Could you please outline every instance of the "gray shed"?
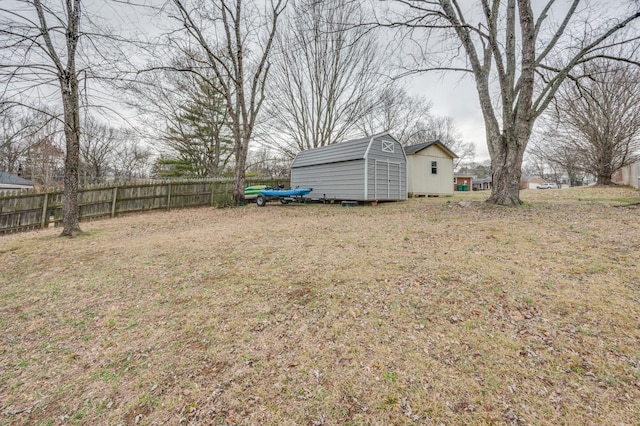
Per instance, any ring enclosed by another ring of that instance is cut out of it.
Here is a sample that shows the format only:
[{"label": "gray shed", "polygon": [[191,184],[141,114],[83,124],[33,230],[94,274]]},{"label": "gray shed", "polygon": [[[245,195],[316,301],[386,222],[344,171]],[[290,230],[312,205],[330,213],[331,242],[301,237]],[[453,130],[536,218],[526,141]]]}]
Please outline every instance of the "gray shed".
[{"label": "gray shed", "polygon": [[338,143],[301,152],[295,158],[291,167],[291,187],[312,187],[311,198],[320,199],[366,201],[383,200],[405,200],[407,196],[407,179],[406,158],[404,150],[400,143],[386,132],[378,135]]}]

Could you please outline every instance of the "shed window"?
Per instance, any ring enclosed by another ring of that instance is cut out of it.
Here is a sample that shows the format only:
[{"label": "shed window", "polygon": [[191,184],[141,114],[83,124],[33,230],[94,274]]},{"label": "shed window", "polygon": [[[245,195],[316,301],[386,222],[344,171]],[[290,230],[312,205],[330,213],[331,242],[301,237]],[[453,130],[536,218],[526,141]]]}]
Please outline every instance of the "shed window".
[{"label": "shed window", "polygon": [[437,161],[431,161],[431,173],[433,174],[437,174]]},{"label": "shed window", "polygon": [[393,141],[388,141],[382,140],[382,150],[383,152],[394,153],[394,145]]}]

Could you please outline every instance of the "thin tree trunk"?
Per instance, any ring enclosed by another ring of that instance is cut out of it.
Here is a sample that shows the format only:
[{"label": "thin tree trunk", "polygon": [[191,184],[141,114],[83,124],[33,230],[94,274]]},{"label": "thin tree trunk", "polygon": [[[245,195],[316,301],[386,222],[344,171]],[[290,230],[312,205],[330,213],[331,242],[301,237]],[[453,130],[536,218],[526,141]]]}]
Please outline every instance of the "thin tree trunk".
[{"label": "thin tree trunk", "polygon": [[236,206],[241,206],[246,205],[246,200],[244,196],[244,191],[246,179],[245,168],[246,170],[246,162],[248,147],[248,143],[241,141],[236,148],[236,163],[234,173],[233,200]]},{"label": "thin tree trunk", "polygon": [[61,235],[72,237],[82,232],[79,226],[79,213],[78,196],[80,137],[80,122],[79,109],[78,86],[77,78],[74,72],[64,80],[68,80],[62,86],[62,93],[65,123],[66,153],[65,163],[64,186],[63,221],[64,227]]}]

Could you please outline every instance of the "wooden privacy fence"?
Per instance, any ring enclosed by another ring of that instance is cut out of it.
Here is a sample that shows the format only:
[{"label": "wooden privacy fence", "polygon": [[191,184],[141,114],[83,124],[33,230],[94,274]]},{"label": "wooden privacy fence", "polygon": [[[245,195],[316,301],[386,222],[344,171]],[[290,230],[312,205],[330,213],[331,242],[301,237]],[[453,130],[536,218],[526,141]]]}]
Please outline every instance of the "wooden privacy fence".
[{"label": "wooden privacy fence", "polygon": [[[81,222],[99,218],[112,217],[122,214],[162,209],[167,210],[203,206],[226,207],[233,203],[232,195],[233,181],[228,179],[197,179],[199,180],[162,181],[91,187],[78,190],[78,200]],[[51,223],[55,226],[62,224],[63,218],[62,212],[63,192],[59,190],[50,192],[29,192],[0,195],[0,234],[18,232],[49,227]],[[263,184],[273,186],[280,184],[288,185],[288,178],[268,179],[247,178],[247,186]]]}]

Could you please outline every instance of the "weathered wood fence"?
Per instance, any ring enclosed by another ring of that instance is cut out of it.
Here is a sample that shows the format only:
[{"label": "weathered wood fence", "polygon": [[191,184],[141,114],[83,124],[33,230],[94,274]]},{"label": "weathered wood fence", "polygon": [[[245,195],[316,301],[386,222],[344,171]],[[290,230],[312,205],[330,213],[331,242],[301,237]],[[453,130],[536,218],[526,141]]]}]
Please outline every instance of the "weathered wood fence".
[{"label": "weathered wood fence", "polygon": [[[145,183],[137,183],[91,187],[79,189],[78,199],[80,211],[80,222],[101,218],[114,217],[118,215],[153,210],[167,210],[203,206],[225,207],[233,204],[232,195],[233,181],[228,179],[199,179],[193,180],[152,181]],[[64,193],[59,190],[48,192],[28,192],[0,195],[0,234],[18,232],[61,225],[63,220],[62,207]],[[247,186],[263,184],[273,186],[280,184],[289,185],[289,178],[271,179],[247,178]]]}]

